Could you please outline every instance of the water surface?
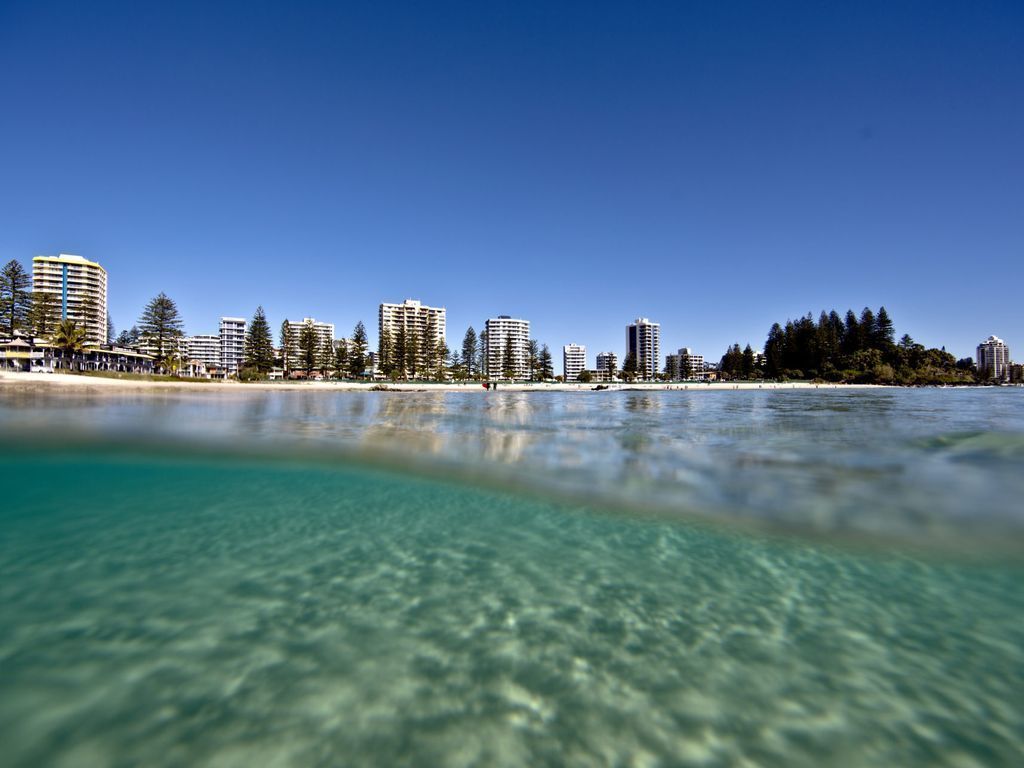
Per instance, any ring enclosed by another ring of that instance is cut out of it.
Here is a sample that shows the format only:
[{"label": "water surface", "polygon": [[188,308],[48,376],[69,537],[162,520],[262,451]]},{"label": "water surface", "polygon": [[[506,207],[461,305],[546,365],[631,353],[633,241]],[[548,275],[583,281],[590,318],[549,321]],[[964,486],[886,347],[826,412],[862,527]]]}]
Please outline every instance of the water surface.
[{"label": "water surface", "polygon": [[[1012,392],[893,391],[874,393],[682,393],[434,395],[271,393],[235,396],[3,397],[0,522],[0,742],[9,765],[1020,765],[1024,759],[1024,602],[1018,541],[1022,416]],[[1007,542],[993,558],[978,558],[979,548],[1001,537]],[[949,547],[949,533],[973,529],[963,550]],[[935,544],[923,550],[903,546],[916,538]],[[751,535],[737,519],[772,535]]]}]

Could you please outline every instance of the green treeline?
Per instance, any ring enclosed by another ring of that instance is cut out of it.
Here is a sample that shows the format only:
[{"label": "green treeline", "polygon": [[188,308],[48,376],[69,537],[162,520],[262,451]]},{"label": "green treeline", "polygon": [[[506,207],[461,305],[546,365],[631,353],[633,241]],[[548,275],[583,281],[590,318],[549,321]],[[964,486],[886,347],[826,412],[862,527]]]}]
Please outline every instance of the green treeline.
[{"label": "green treeline", "polygon": [[958,360],[943,349],[928,349],[905,334],[896,342],[893,320],[882,306],[877,312],[865,307],[859,317],[850,309],[842,317],[836,310],[821,313],[816,323],[811,314],[796,320],[773,324],[768,333],[763,356],[756,359],[749,347],[741,353],[737,344],[728,350],[720,365],[722,373],[731,378],[814,379],[837,382],[915,385],[920,384],[967,384],[976,382],[975,366],[970,358]]}]

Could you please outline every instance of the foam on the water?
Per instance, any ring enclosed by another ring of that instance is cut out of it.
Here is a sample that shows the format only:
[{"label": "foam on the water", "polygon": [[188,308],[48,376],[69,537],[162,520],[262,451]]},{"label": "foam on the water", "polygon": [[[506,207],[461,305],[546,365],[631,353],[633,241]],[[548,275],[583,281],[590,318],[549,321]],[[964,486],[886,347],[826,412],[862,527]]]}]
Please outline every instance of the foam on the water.
[{"label": "foam on the water", "polygon": [[36,451],[9,444],[0,461],[0,607],[0,741],[5,765],[291,766],[344,765],[779,765],[1013,766],[1024,763],[1024,600],[1020,567],[921,563],[907,558],[858,556],[827,547],[772,542],[531,499],[352,466],[301,465],[107,450],[98,444],[73,451]]}]

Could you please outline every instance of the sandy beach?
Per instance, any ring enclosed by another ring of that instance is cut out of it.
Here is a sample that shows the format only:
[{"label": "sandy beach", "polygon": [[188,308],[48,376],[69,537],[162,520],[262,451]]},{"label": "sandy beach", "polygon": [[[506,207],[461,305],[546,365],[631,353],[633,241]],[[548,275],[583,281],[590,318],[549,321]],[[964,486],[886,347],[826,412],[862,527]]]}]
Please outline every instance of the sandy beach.
[{"label": "sandy beach", "polygon": [[[370,391],[383,386],[390,392],[471,392],[490,393],[513,392],[592,392],[599,384],[545,382],[523,383],[509,383],[499,382],[496,390],[486,390],[481,382],[455,382],[451,383],[419,382],[282,381],[252,382],[197,380],[157,381],[109,378],[98,376],[52,373],[0,373],[0,387],[15,387],[22,386],[103,390],[186,390],[199,393],[237,393],[241,391]],[[878,385],[834,384],[816,384],[805,382],[745,382],[698,383],[662,382],[610,383],[605,391],[648,391],[689,390],[693,391],[874,388]]]}]

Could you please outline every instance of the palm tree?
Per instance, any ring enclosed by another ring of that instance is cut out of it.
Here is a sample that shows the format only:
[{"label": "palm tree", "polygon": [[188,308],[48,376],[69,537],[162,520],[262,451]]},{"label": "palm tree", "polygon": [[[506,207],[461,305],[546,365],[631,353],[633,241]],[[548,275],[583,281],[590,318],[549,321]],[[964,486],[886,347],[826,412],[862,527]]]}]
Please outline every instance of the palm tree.
[{"label": "palm tree", "polygon": [[52,338],[52,344],[62,352],[62,357],[66,359],[69,354],[73,365],[76,354],[80,353],[84,348],[87,333],[85,328],[77,325],[73,320],[64,319],[57,326]]}]

